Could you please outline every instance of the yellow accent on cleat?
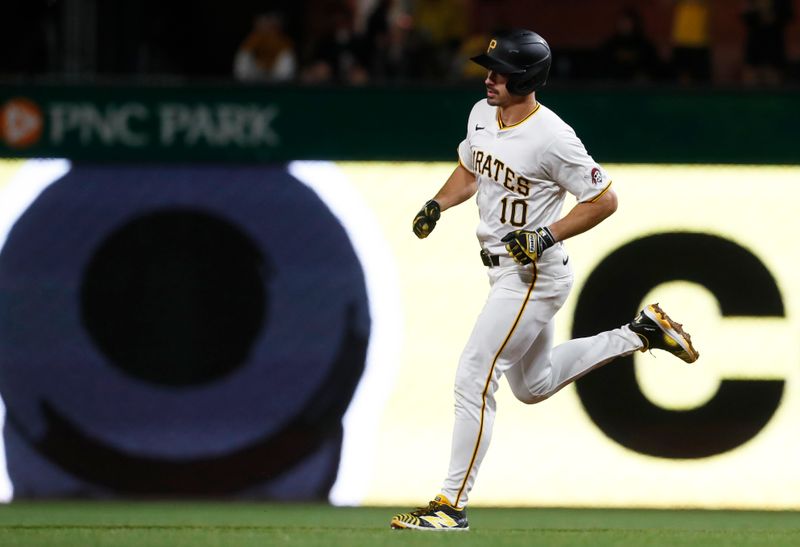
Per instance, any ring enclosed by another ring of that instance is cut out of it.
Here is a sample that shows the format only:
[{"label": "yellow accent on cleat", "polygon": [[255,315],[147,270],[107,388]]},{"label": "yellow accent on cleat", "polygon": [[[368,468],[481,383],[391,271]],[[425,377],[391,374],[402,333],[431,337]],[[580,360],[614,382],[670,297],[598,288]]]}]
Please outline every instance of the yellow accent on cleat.
[{"label": "yellow accent on cleat", "polygon": [[466,515],[463,508],[458,508],[453,505],[446,496],[439,494],[426,507],[422,507],[408,513],[401,513],[394,516],[390,522],[390,528],[395,529],[407,529],[427,531],[469,531]]},{"label": "yellow accent on cleat", "polygon": [[660,307],[658,303],[647,306],[644,311],[649,318],[658,323],[664,331],[663,338],[666,344],[672,347],[679,347],[683,350],[675,354],[688,363],[694,363],[699,357],[699,353],[693,346],[689,333],[685,332],[682,325],[672,320]]}]

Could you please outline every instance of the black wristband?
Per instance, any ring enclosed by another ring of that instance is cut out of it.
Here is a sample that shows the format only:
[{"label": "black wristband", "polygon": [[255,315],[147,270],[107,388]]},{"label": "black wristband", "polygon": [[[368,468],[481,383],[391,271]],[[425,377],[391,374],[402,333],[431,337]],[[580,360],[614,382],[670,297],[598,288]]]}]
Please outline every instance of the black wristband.
[{"label": "black wristband", "polygon": [[535,230],[541,239],[544,244],[542,250],[543,251],[553,246],[556,242],[554,237],[552,233],[548,227],[540,227]]},{"label": "black wristband", "polygon": [[431,217],[435,221],[439,221],[441,214],[441,208],[438,202],[432,199],[425,203],[424,209],[427,215]]}]

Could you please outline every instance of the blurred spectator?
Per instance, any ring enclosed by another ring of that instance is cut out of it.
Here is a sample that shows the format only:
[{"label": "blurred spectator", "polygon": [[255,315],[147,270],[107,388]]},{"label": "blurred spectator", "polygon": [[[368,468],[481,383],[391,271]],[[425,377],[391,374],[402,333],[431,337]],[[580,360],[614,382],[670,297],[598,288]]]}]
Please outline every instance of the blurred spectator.
[{"label": "blurred spectator", "polygon": [[366,15],[366,20],[364,26],[363,38],[368,50],[368,59],[367,64],[372,65],[372,57],[379,51],[384,50],[389,41],[390,21],[395,4],[395,0],[379,0],[373,5],[373,9]]},{"label": "blurred spectator", "polygon": [[281,15],[273,12],[261,14],[255,17],[252,31],[238,49],[234,62],[234,74],[237,79],[244,81],[266,81],[271,82],[291,80],[295,76],[296,68],[296,59],[291,39],[286,36],[283,29],[283,20]]},{"label": "blurred spectator", "polygon": [[310,84],[333,83],[356,85],[366,83],[370,78],[365,66],[364,42],[357,37],[353,29],[353,17],[349,9],[343,4],[332,4],[326,14],[326,19],[320,22],[322,27],[321,35],[313,43],[310,52],[309,59],[301,74],[301,81]]},{"label": "blurred spectator", "polygon": [[786,63],[785,30],[793,15],[791,0],[745,0],[742,18],[746,27],[745,64],[743,75],[744,83],[775,85],[781,82]]},{"label": "blurred spectator", "polygon": [[710,33],[709,29],[710,9],[706,0],[675,0],[672,24],[672,62],[674,75],[680,83],[699,82],[706,82],[711,79]]},{"label": "blurred spectator", "polygon": [[413,79],[416,75],[415,69],[420,65],[421,61],[418,57],[418,43],[413,32],[413,21],[410,15],[394,0],[380,0],[367,20],[364,36],[366,55],[366,65],[373,79],[380,81],[397,81]]},{"label": "blurred spectator", "polygon": [[645,35],[640,14],[634,8],[626,8],[620,12],[615,24],[615,30],[611,37],[603,43],[600,49],[601,62],[599,64],[602,69],[601,76],[620,81],[649,81],[657,77],[660,73],[660,61],[654,45]]},{"label": "blurred spectator", "polygon": [[453,60],[468,32],[470,8],[467,0],[414,0],[412,14],[415,29],[420,41],[421,57],[427,60],[422,67],[422,77],[437,80],[445,78],[452,73]]}]

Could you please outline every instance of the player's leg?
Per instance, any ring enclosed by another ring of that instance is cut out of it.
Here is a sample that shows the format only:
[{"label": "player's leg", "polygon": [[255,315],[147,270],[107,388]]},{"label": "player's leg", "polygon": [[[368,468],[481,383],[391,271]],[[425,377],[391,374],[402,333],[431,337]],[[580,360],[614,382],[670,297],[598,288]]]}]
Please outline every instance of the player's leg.
[{"label": "player's leg", "polygon": [[489,271],[492,287],[483,309],[479,315],[458,364],[455,383],[455,416],[449,468],[441,493],[428,506],[412,512],[395,515],[390,523],[393,528],[408,528],[426,530],[445,530],[466,529],[468,525],[463,509],[483,458],[487,450],[492,431],[495,413],[495,394],[502,372],[523,356],[536,334],[525,321],[533,315],[530,310],[535,287],[533,274],[512,267]]},{"label": "player's leg", "polygon": [[495,395],[500,377],[526,354],[542,327],[550,321],[563,302],[560,292],[554,296],[546,283],[539,284],[530,271],[513,268],[496,280],[461,357],[456,375],[455,396],[455,420],[448,474],[441,492],[457,506],[465,505],[490,441],[495,414]]},{"label": "player's leg", "polygon": [[512,392],[517,399],[527,404],[532,404],[544,400],[540,394],[549,390],[552,374],[551,354],[553,346],[554,334],[554,321],[552,320],[544,326],[526,354],[521,360],[509,368],[505,375]]},{"label": "player's leg", "polygon": [[455,388],[455,416],[449,469],[441,493],[427,507],[393,516],[391,523],[392,528],[408,528],[422,530],[455,530],[468,528],[464,507],[491,437],[495,412],[495,394],[502,371],[523,356],[536,334],[525,323],[532,315],[529,309],[536,284],[533,273],[513,266],[489,270],[492,285],[489,294],[460,358],[456,373]]},{"label": "player's leg", "polygon": [[553,328],[552,323],[546,326],[521,361],[509,369],[506,374],[513,393],[520,400],[530,404],[539,402],[551,396],[565,386],[591,371],[637,350],[662,349],[670,352],[687,362],[693,362],[699,355],[692,345],[690,335],[683,330],[681,325],[669,318],[658,305],[648,305],[630,324],[594,336],[570,340],[551,349]]},{"label": "player's leg", "polygon": [[[535,384],[529,385],[531,399],[525,402],[534,403],[548,398],[567,385],[593,370],[611,362],[620,357],[628,355],[642,348],[642,342],[627,326],[619,328],[590,337],[574,339],[553,347],[548,360],[542,354],[536,356],[540,358],[522,366],[524,368],[534,369],[526,374],[538,380]],[[537,371],[546,370],[545,375]]]}]

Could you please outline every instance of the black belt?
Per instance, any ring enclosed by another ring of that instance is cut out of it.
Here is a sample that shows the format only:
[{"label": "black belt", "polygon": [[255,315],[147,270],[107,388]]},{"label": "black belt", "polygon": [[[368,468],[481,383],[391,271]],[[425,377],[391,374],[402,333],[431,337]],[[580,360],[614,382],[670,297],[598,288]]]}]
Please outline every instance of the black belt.
[{"label": "black belt", "polygon": [[496,255],[489,254],[487,251],[482,249],[480,252],[481,259],[484,265],[488,267],[495,267],[499,266],[499,262],[500,256]]}]

